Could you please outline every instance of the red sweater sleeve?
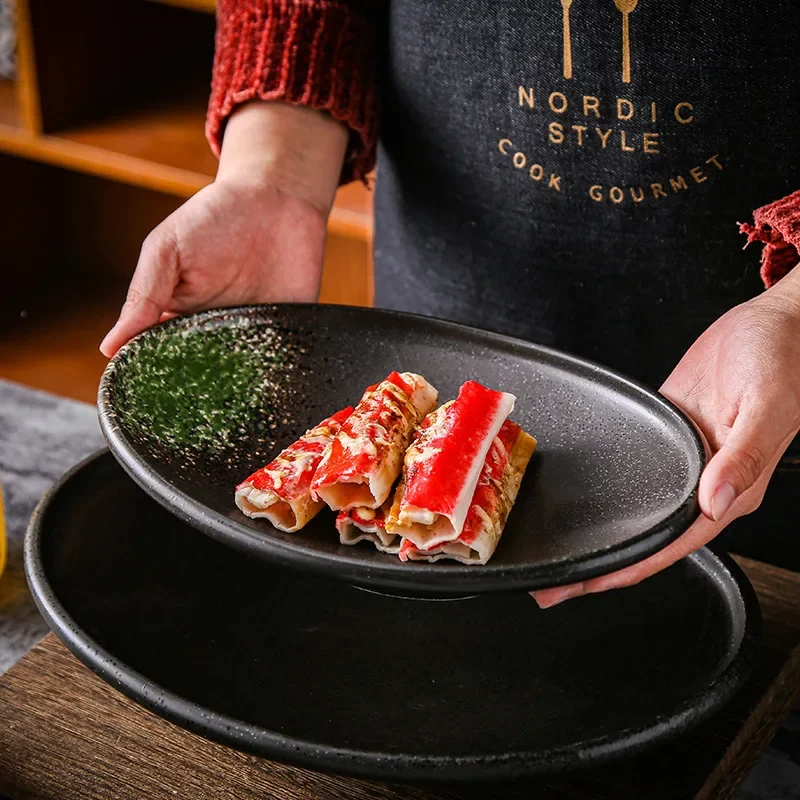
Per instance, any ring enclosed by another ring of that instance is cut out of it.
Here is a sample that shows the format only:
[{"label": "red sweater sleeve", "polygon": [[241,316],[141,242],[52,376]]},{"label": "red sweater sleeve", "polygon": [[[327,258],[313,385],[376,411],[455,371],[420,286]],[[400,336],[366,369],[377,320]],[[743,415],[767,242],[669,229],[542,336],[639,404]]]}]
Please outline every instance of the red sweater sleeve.
[{"label": "red sweater sleeve", "polygon": [[764,247],[762,254],[761,276],[767,289],[782,278],[800,262],[800,190],[790,195],[754,211],[754,224],[740,223],[740,230],[748,237],[746,246],[755,241],[763,243]]},{"label": "red sweater sleeve", "polygon": [[218,0],[216,48],[206,134],[213,151],[218,157],[227,118],[238,105],[254,99],[285,101],[327,111],[350,128],[351,134],[341,182],[364,178],[374,165],[377,131],[377,99],[375,63],[376,11],[380,0]]}]

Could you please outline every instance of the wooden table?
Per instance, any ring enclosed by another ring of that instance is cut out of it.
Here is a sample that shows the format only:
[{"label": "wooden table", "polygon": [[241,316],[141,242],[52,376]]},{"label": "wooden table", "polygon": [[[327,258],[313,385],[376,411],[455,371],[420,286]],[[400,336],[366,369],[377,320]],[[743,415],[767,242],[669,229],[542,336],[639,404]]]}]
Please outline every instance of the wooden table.
[{"label": "wooden table", "polygon": [[752,678],[723,711],[695,731],[642,756],[589,771],[551,779],[498,785],[392,785],[327,775],[259,759],[207,741],[166,722],[128,700],[86,669],[51,634],[0,680],[0,793],[16,800],[152,800],[182,798],[189,800],[276,798],[283,800],[352,799],[357,800],[461,800],[529,798],[540,800],[679,800],[683,798],[730,798],[800,694],[800,575],[745,559],[738,559],[757,590],[764,618],[762,644]]}]

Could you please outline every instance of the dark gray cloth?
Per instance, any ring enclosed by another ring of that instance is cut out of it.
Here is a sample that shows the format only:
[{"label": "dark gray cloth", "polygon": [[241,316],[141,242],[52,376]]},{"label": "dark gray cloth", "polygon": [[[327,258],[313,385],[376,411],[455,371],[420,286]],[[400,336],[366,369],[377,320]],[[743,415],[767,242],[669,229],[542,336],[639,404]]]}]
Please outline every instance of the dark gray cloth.
[{"label": "dark gray cloth", "polygon": [[[389,5],[376,205],[376,301],[379,306],[420,312],[510,334],[590,357],[657,388],[697,336],[728,309],[760,292],[758,248],[746,251],[736,222],[752,220],[752,210],[800,189],[800,159],[794,131],[800,122],[800,72],[796,64],[796,43],[800,38],[797,0],[772,0],[768,3],[721,0],[574,0],[570,10],[572,77],[564,77],[563,5],[557,0],[393,0]],[[629,16],[631,67],[629,83],[622,72],[622,7],[636,6]]]},{"label": "dark gray cloth", "polygon": [[[0,380],[0,475],[5,493],[10,552],[8,572],[0,579],[0,673],[11,666],[47,632],[47,627],[39,615],[28,592],[23,575],[22,544],[28,520],[38,500],[54,481],[77,462],[103,445],[94,407],[42,393]],[[741,794],[742,800],[787,800],[800,797],[800,764],[789,756],[799,743],[800,714],[794,714],[782,728],[775,741],[746,782]]]},{"label": "dark gray cloth", "polygon": [[[726,311],[762,292],[757,249],[746,251],[736,222],[750,220],[754,209],[800,189],[800,153],[788,133],[800,124],[800,76],[794,53],[800,30],[797,0],[750,3],[715,0],[574,0],[569,11],[570,78],[565,67],[564,6],[557,0],[393,0],[389,6],[376,208],[376,304],[441,317],[547,344],[597,361],[658,388],[696,338]],[[732,550],[799,571],[800,544],[795,525],[800,509],[800,473],[775,480],[789,493],[770,492],[769,511],[736,526],[727,538]],[[622,71],[623,7],[629,9],[630,75]],[[800,456],[800,436],[787,453]],[[768,537],[758,528],[769,523]]]},{"label": "dark gray cloth", "polygon": [[35,607],[26,584],[23,567],[23,540],[28,521],[37,502],[52,483],[78,461],[104,445],[94,408],[89,405],[35,391],[4,381],[0,381],[0,482],[3,488],[9,551],[7,570],[0,579],[0,674],[9,668],[49,630]]}]

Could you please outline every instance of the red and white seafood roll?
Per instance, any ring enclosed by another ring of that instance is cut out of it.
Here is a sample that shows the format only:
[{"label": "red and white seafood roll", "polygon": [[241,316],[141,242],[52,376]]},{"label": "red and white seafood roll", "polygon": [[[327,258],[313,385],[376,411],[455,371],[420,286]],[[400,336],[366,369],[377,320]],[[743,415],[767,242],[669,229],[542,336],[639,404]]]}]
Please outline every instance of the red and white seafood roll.
[{"label": "red and white seafood roll", "polygon": [[363,541],[371,542],[379,551],[392,554],[398,554],[402,543],[402,538],[385,530],[385,518],[392,500],[388,500],[379,509],[355,508],[340,512],[337,518],[336,525],[342,544],[353,545]]},{"label": "red and white seafood roll", "polygon": [[398,554],[402,560],[419,560],[436,561],[447,558],[467,564],[486,564],[495,552],[507,520],[516,499],[522,479],[536,447],[536,440],[513,422],[506,420],[491,446],[478,482],[463,529],[457,539],[423,550],[408,539],[404,540]]},{"label": "red and white seafood roll", "polygon": [[236,488],[235,499],[237,505],[244,514],[253,518],[266,518],[278,529],[287,532],[295,532],[301,529],[324,507],[324,503],[313,498],[311,494],[311,482],[326,449],[340,429],[342,424],[353,412],[353,407],[348,407],[322,422],[280,453],[274,460],[251,475]]},{"label": "red and white seafood roll", "polygon": [[457,538],[462,531],[488,452],[507,417],[513,409],[516,398],[510,394],[489,389],[474,381],[469,381],[463,384],[456,399],[445,404],[426,418],[405,456],[403,483],[398,488],[386,526],[387,531],[401,535],[421,549],[428,549]]},{"label": "red and white seafood roll", "polygon": [[416,427],[435,405],[438,393],[421,375],[393,372],[372,391],[367,393],[330,443],[314,476],[311,487],[313,498],[326,502],[332,509],[346,511],[355,507],[378,508],[386,501],[396,480],[402,469],[404,455]]}]

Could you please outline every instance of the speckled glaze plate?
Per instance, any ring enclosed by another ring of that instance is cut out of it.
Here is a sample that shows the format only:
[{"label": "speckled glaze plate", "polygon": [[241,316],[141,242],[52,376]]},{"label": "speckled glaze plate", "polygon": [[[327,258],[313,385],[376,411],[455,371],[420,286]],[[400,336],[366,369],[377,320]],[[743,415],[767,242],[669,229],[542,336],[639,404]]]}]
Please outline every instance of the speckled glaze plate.
[{"label": "speckled glaze plate", "polygon": [[[657,551],[684,532],[698,514],[696,490],[705,459],[701,440],[685,416],[660,396],[601,367],[534,344],[441,321],[378,310],[311,305],[214,310],[177,319],[140,334],[110,362],[99,388],[99,410],[102,427],[112,452],[137,483],[180,518],[222,542],[278,564],[314,571],[367,587],[399,594],[453,596],[511,589],[534,589],[584,579],[628,565]],[[248,519],[234,506],[234,486],[309,428],[338,409],[358,401],[363,389],[396,369],[423,373],[439,390],[441,401],[455,396],[461,383],[469,378],[518,395],[513,417],[540,441],[497,551],[488,565],[404,563],[363,543],[354,547],[339,545],[332,514],[323,512],[299,534],[282,534],[265,521]]]},{"label": "speckled glaze plate", "polygon": [[82,661],[121,691],[167,719],[236,748],[305,766],[390,780],[419,779],[463,780],[513,778],[588,765],[631,754],[691,728],[724,703],[747,677],[757,646],[760,610],[751,586],[733,561],[704,550],[634,588],[585,597],[542,612],[525,592],[485,595],[457,601],[407,600],[361,591],[342,582],[271,565],[213,541],[176,519],[135,485],[106,451],[73,468],[43,499],[33,517],[26,541],[26,571],[36,601],[53,630]]}]

